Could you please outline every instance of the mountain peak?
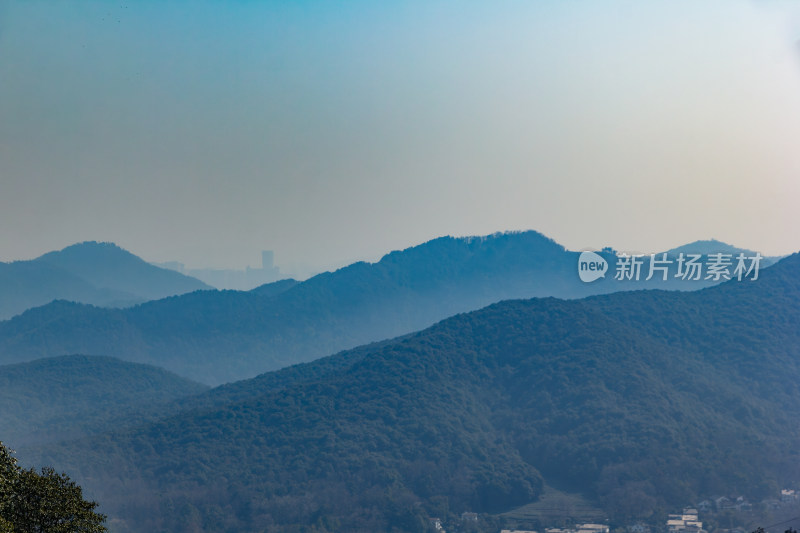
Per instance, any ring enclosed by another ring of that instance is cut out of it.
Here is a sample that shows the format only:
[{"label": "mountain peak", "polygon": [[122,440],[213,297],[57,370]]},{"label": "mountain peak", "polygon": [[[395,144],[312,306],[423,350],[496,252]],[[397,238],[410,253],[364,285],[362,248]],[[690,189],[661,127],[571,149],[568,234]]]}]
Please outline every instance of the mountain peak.
[{"label": "mountain peak", "polygon": [[699,240],[668,250],[667,253],[671,255],[676,255],[680,253],[693,253],[697,254],[722,253],[736,254],[743,253],[750,255],[755,254],[756,251],[737,247],[733,245],[712,238],[707,240]]},{"label": "mountain peak", "polygon": [[75,258],[79,257],[96,259],[100,257],[108,258],[113,257],[126,258],[130,260],[143,261],[142,259],[112,242],[84,241],[67,246],[60,250],[48,252],[35,259],[35,261],[46,261],[50,262],[64,257]]},{"label": "mountain peak", "polygon": [[4,294],[0,306],[0,319],[9,318],[31,308],[44,305],[54,300],[60,299],[108,307],[125,307],[146,301],[211,288],[192,277],[151,265],[132,253],[111,242],[84,241],[41,255],[37,259],[0,264],[0,294]]}]

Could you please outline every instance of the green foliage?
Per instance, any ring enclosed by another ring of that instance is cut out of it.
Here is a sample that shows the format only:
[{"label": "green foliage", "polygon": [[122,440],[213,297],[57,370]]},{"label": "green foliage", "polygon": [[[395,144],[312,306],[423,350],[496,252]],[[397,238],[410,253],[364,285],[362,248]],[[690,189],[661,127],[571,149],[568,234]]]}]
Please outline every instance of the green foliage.
[{"label": "green foliage", "polygon": [[22,533],[32,532],[62,533],[85,532],[101,532],[107,530],[102,524],[106,518],[94,512],[98,504],[83,500],[81,489],[64,474],[57,473],[51,468],[43,468],[40,474],[33,470],[21,470],[12,488],[14,494],[5,518],[14,526],[15,531]]},{"label": "green foliage", "polygon": [[105,516],[95,512],[97,503],[84,500],[81,488],[64,473],[58,473],[48,466],[37,472],[32,469],[20,469],[8,449],[0,443],[0,532],[33,533],[98,533],[107,531],[104,526]]},{"label": "green foliage", "polygon": [[10,530],[10,524],[4,518],[10,503],[10,498],[13,493],[13,486],[19,471],[16,459],[8,449],[0,443],[0,532]]}]

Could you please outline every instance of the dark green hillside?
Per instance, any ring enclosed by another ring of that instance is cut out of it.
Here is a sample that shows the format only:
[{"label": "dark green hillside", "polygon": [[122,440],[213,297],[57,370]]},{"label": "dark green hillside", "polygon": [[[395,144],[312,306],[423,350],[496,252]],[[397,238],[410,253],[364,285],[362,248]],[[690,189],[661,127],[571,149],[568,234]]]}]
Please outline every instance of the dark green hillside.
[{"label": "dark green hillside", "polygon": [[795,422],[800,415],[800,308],[800,255],[784,259],[755,282],[734,282],[697,293],[624,293],[578,301],[543,299],[505,302],[447,319],[421,332],[208,392],[207,400],[187,405],[183,412],[161,422],[42,452],[44,461],[66,465],[93,489],[106,495],[104,512],[126,522],[131,531],[235,531],[317,526],[317,531],[391,530],[422,531],[425,516],[455,517],[468,510],[493,514],[535,500],[544,481],[562,490],[579,492],[598,503],[618,523],[647,516],[655,509],[681,505],[712,494],[741,493],[756,499],[768,495],[798,475],[798,430]]},{"label": "dark green hillside", "polygon": [[247,380],[243,380],[223,385],[212,389],[204,394],[188,397],[176,403],[183,409],[196,409],[213,408],[224,404],[235,403],[268,393],[277,393],[291,386],[305,382],[321,380],[348,371],[353,364],[359,361],[381,347],[395,343],[400,338],[396,338],[359,347],[307,363],[302,363],[283,368],[277,371],[266,373]]},{"label": "dark green hillside", "polygon": [[18,446],[67,439],[107,430],[122,423],[129,424],[151,420],[167,414],[174,400],[206,391],[207,387],[194,383],[158,368],[120,361],[109,357],[93,357],[76,355],[44,359],[22,364],[0,366],[0,434],[5,442]]},{"label": "dark green hillside", "polygon": [[[761,388],[765,394],[772,384],[787,374],[782,374],[787,368],[795,369],[797,349],[800,344],[800,329],[796,318],[800,315],[800,295],[797,290],[800,273],[800,254],[795,254],[764,270],[757,281],[729,282],[716,287],[686,294],[678,299],[672,293],[661,291],[639,291],[619,298],[613,295],[588,298],[585,302],[606,314],[673,347],[696,353],[705,361],[729,372],[734,372],[752,386]],[[791,386],[787,384],[781,390]]]}]

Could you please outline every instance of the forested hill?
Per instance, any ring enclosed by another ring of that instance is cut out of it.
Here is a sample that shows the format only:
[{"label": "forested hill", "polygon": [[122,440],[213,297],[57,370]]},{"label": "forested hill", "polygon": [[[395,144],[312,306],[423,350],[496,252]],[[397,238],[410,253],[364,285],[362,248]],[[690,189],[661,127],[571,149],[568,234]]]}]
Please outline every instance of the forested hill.
[{"label": "forested hill", "polygon": [[763,272],[757,281],[734,281],[695,293],[639,292],[568,301],[551,298],[502,302],[474,312],[454,316],[416,334],[351,351],[209,392],[209,399],[157,424],[46,450],[45,460],[68,466],[89,486],[105,495],[106,511],[132,531],[253,530],[315,526],[320,531],[387,530],[422,531],[428,516],[456,516],[465,511],[495,513],[536,499],[543,482],[593,498],[618,524],[648,516],[654,509],[679,506],[713,494],[744,494],[756,499],[772,493],[799,474],[797,419],[800,415],[800,255],[792,256]]},{"label": "forested hill", "polygon": [[154,420],[174,411],[173,401],[205,392],[208,388],[152,366],[126,362],[108,357],[72,355],[37,360],[32,362],[0,366],[0,435],[3,441],[16,447],[37,443],[61,440],[109,430],[119,426]]},{"label": "forested hill", "polygon": [[649,287],[696,288],[712,282],[651,281],[616,283],[610,275],[593,283],[582,283],[577,276],[577,255],[535,231],[466,238],[443,237],[400,252],[391,252],[375,264],[357,263],[332,273],[321,274],[299,284],[289,280],[246,292],[222,291],[201,291],[148,303],[129,309],[102,309],[59,301],[33,310],[0,324],[0,362],[9,363],[68,353],[106,354],[129,360],[162,366],[185,377],[214,384],[255,376],[260,373],[331,354],[340,350],[418,330],[456,313],[473,310],[504,299],[549,296],[570,298],[618,290]]}]

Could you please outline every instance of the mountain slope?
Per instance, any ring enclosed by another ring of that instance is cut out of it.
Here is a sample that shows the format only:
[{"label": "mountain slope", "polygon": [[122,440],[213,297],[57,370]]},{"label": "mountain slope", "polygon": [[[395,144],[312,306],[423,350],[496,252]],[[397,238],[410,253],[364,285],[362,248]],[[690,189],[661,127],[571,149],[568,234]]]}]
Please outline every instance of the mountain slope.
[{"label": "mountain slope", "polygon": [[50,252],[34,260],[0,263],[0,319],[9,318],[31,308],[43,305],[58,299],[102,306],[124,306],[192,291],[211,288],[197,280],[175,272],[150,265],[134,255],[110,243],[85,242],[68,247],[60,251]]},{"label": "mountain slope", "polygon": [[[314,359],[340,350],[418,330],[455,313],[473,310],[503,299],[542,296],[571,298],[626,289],[657,287],[684,289],[708,286],[712,281],[614,281],[613,275],[586,285],[577,277],[577,254],[566,249],[535,231],[468,238],[440,238],[400,252],[389,253],[376,264],[357,263],[332,273],[321,274],[301,283],[286,282],[248,292],[220,291],[197,292],[152,302],[124,310],[99,310],[84,306],[54,303],[41,309],[34,309],[0,325],[0,361],[12,362],[65,353],[105,353],[129,360],[154,364],[199,381],[214,384],[250,377],[265,371]],[[605,254],[613,266],[613,254]]]},{"label": "mountain slope", "polygon": [[166,414],[175,400],[203,392],[207,388],[154,367],[120,361],[109,357],[93,357],[73,355],[38,360],[21,364],[0,366],[0,433],[4,442],[17,446],[28,445],[77,437],[118,427],[120,423],[129,424],[151,420]]},{"label": "mountain slope", "polygon": [[131,298],[130,294],[99,289],[84,279],[49,264],[30,261],[0,263],[0,318],[9,318],[27,309],[46,304],[57,298],[68,300],[99,304],[103,302],[121,300]]},{"label": "mountain slope", "polygon": [[122,530],[219,531],[313,527],[327,531],[379,530],[424,531],[426,516],[457,516],[466,510],[495,513],[537,498],[543,483],[584,494],[600,503],[617,523],[646,516],[658,507],[680,505],[718,492],[763,497],[797,475],[800,404],[800,255],[793,255],[763,273],[758,281],[731,282],[694,293],[643,292],[621,293],[573,301],[546,299],[504,302],[444,320],[428,330],[210,391],[204,401],[185,403],[183,412],[158,423],[44,451],[43,458],[79,471],[86,484],[105,495],[105,510],[120,520]]},{"label": "mountain slope", "polygon": [[207,290],[212,288],[199,280],[171,270],[157,267],[112,243],[101,243],[89,241],[67,247],[59,251],[48,252],[33,261],[51,265],[62,269],[88,281],[97,288],[111,290],[129,294],[139,301],[152,300],[199,290]]},{"label": "mountain slope", "polygon": [[250,290],[250,292],[264,296],[274,296],[292,288],[299,283],[297,280],[289,278],[261,285]]},{"label": "mountain slope", "polygon": [[[681,253],[688,254],[708,254],[717,253],[730,254],[734,257],[740,253],[742,253],[748,256],[752,255],[756,252],[750,250],[736,247],[732,245],[713,239],[699,240],[668,250],[665,252],[672,256],[676,256]],[[769,266],[780,258],[765,257],[761,266]]]}]

